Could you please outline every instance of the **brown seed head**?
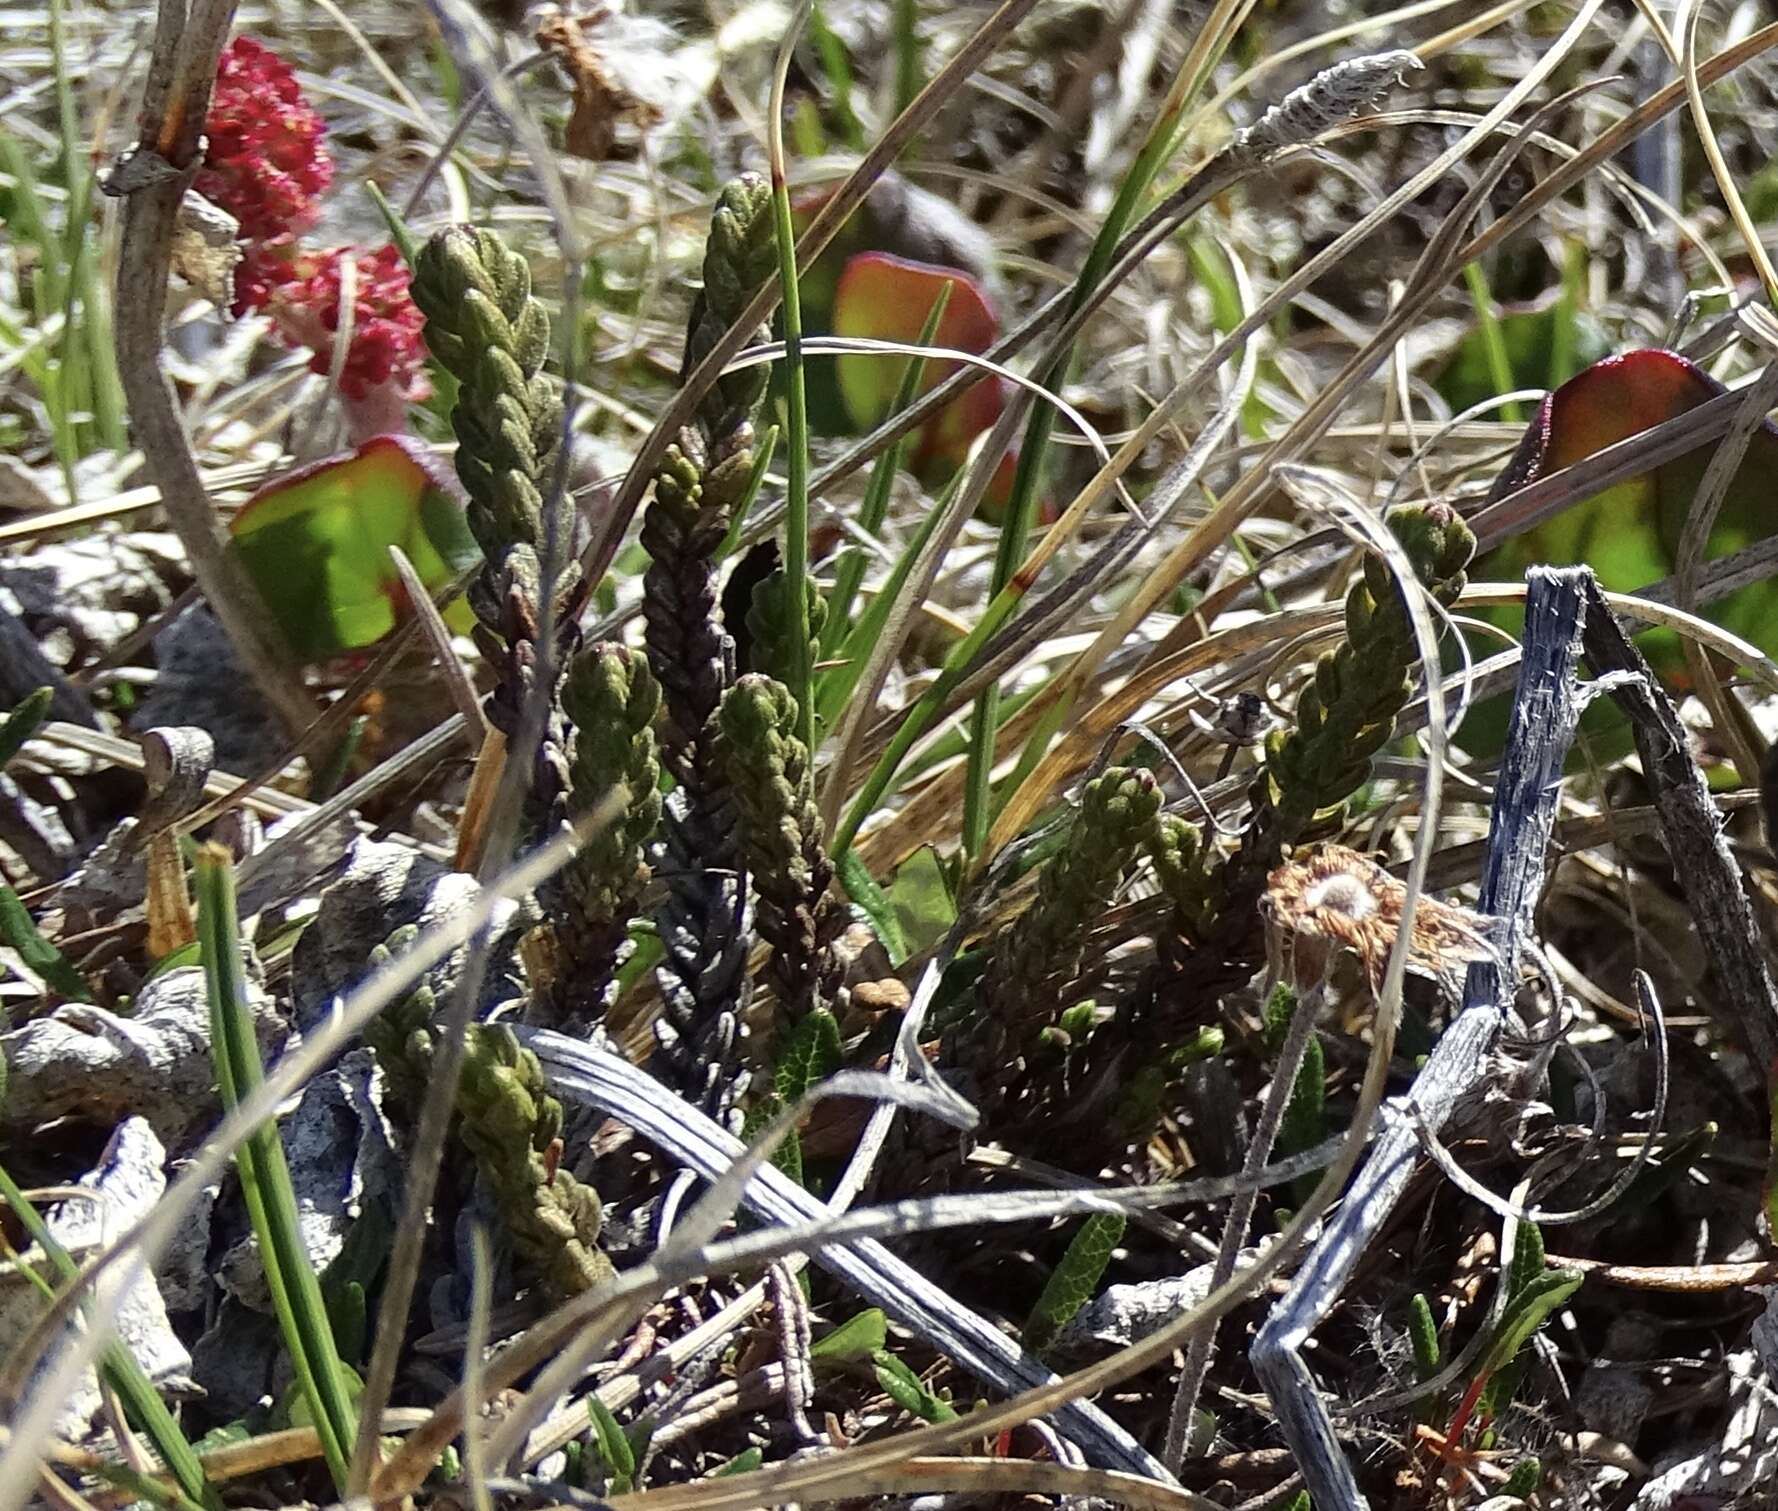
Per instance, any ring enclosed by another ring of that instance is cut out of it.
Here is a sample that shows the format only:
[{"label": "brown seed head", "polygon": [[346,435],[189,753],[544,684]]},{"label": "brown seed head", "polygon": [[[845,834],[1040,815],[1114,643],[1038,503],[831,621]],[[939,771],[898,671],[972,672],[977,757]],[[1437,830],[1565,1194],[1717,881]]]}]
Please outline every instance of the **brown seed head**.
[{"label": "brown seed head", "polygon": [[[1273,870],[1260,905],[1272,942],[1273,954],[1299,989],[1320,984],[1338,953],[1349,950],[1358,957],[1374,992],[1380,989],[1389,953],[1400,930],[1406,887],[1371,859],[1340,845],[1326,844]],[[1465,908],[1421,896],[1414,913],[1408,965],[1416,973],[1456,985],[1464,966],[1493,956],[1499,921]]]}]

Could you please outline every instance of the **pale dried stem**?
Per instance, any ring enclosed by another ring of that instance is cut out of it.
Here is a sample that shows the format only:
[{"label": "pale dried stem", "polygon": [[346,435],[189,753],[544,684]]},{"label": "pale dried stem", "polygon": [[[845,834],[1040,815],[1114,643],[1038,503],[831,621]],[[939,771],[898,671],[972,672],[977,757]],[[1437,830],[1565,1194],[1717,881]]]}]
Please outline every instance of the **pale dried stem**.
[{"label": "pale dried stem", "polygon": [[[121,166],[122,228],[115,299],[115,341],[120,379],[129,406],[132,435],[188,557],[194,577],[251,678],[291,736],[300,735],[314,718],[314,702],[303,686],[282,635],[239,557],[233,554],[207,495],[161,354],[173,233],[184,193],[198,164],[200,140],[219,56],[235,11],[235,0],[199,0],[188,19],[175,2],[161,5],[138,148]],[[132,185],[127,170],[134,165],[143,175]]]}]

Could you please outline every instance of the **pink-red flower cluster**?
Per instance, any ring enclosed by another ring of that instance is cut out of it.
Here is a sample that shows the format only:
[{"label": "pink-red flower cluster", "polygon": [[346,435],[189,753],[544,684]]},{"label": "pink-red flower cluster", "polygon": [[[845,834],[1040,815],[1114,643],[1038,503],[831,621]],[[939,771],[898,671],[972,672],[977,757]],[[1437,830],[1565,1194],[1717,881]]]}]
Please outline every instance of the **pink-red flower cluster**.
[{"label": "pink-red flower cluster", "polygon": [[329,373],[342,316],[343,268],[349,254],[356,271],[348,347],[340,378],[340,390],[349,401],[362,404],[378,393],[411,401],[425,397],[423,319],[409,292],[410,275],[393,245],[372,251],[343,247],[319,251],[304,247],[299,237],[319,219],[318,197],[332,181],[333,165],[324,143],[325,124],[303,96],[290,65],[260,42],[236,36],[222,54],[206,130],[206,155],[196,189],[237,219],[243,258],[236,272],[235,315],[264,310],[287,345],[312,351],[311,369]]},{"label": "pink-red flower cluster", "polygon": [[324,375],[330,370],[336,338],[342,324],[345,262],[350,254],[354,270],[354,292],[348,349],[340,376],[340,389],[350,399],[361,402],[374,388],[393,382],[408,387],[423,357],[422,316],[409,291],[412,276],[395,247],[389,244],[369,253],[346,248],[317,252],[299,249],[287,242],[270,250],[282,255],[260,258],[251,292],[255,307],[267,309],[287,343],[312,349],[311,370]]},{"label": "pink-red flower cluster", "polygon": [[333,165],[323,141],[325,124],[304,97],[290,65],[252,37],[238,36],[222,52],[206,127],[205,162],[196,179],[197,192],[236,218],[243,241],[259,241],[308,229],[318,217],[317,200],[332,182]]}]

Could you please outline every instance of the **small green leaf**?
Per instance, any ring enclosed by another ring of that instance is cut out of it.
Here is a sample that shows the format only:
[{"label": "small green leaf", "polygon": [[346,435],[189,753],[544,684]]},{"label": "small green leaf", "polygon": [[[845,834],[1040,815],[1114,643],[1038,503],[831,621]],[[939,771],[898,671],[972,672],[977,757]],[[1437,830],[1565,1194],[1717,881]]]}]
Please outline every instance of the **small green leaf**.
[{"label": "small green leaf", "polygon": [[632,1489],[636,1463],[631,1442],[611,1411],[595,1393],[588,1396],[588,1416],[609,1480],[608,1490],[612,1493],[626,1493]]},{"label": "small green leaf", "polygon": [[1517,1225],[1513,1258],[1508,1277],[1508,1296],[1514,1300],[1542,1276],[1546,1263],[1546,1252],[1540,1229],[1533,1222],[1522,1222]]},{"label": "small green leaf", "polygon": [[1481,1364],[1477,1375],[1487,1381],[1482,1398],[1490,1416],[1497,1416],[1508,1398],[1517,1379],[1502,1383],[1499,1379],[1547,1319],[1579,1289],[1584,1279],[1582,1272],[1549,1270],[1531,1280],[1514,1295]]},{"label": "small green leaf", "polygon": [[4,724],[0,726],[0,770],[5,767],[48,718],[54,695],[50,687],[40,687],[28,695],[6,716]]},{"label": "small green leaf", "polygon": [[904,937],[915,953],[934,947],[952,927],[957,917],[957,903],[944,867],[935,849],[929,845],[922,847],[904,861],[898,869],[888,890],[891,905]]},{"label": "small green leaf", "polygon": [[1441,1365],[1442,1356],[1437,1327],[1430,1305],[1424,1294],[1416,1292],[1410,1299],[1408,1329],[1412,1347],[1416,1375],[1422,1380],[1430,1378],[1437,1373]]},{"label": "small green leaf", "polygon": [[1022,1332],[1025,1347],[1040,1354],[1093,1295],[1116,1247],[1124,1235],[1127,1220],[1123,1213],[1095,1213],[1084,1220],[1045,1286]]},{"label": "small green leaf", "polygon": [[880,1387],[901,1408],[929,1423],[939,1423],[956,1419],[956,1412],[946,1403],[940,1400],[922,1384],[915,1373],[899,1358],[885,1349],[872,1356],[873,1367]]},{"label": "small green leaf", "polygon": [[744,1450],[726,1463],[714,1471],[711,1477],[723,1477],[757,1470],[763,1462],[763,1451],[756,1446]]},{"label": "small green leaf", "polygon": [[330,1324],[342,1361],[364,1358],[364,1346],[367,1340],[366,1292],[363,1285],[356,1281],[349,1281],[324,1294]]},{"label": "small green leaf", "polygon": [[[314,661],[373,644],[391,632],[409,611],[402,582],[389,557],[389,546],[400,546],[429,592],[441,590],[477,564],[481,557],[466,523],[460,486],[416,440],[387,434],[367,441],[355,451],[314,463],[261,489],[242,509],[232,524],[233,545],[295,654]],[[447,622],[465,630],[471,620],[461,599],[446,612]]]},{"label": "small green leaf", "polygon": [[1534,1456],[1526,1456],[1515,1465],[1500,1493],[1504,1496],[1525,1500],[1535,1493],[1541,1483],[1542,1471],[1540,1460]]},{"label": "small green leaf", "polygon": [[879,885],[855,850],[849,849],[842,853],[837,864],[839,877],[849,897],[865,915],[893,964],[899,967],[909,956],[908,942],[888,893]]},{"label": "small green leaf", "polygon": [[94,1000],[87,985],[54,944],[42,935],[16,892],[8,885],[0,882],[0,940],[13,949],[26,967],[59,994],[73,1001],[90,1003]]},{"label": "small green leaf", "polygon": [[885,1313],[879,1308],[869,1308],[832,1330],[811,1345],[810,1358],[812,1362],[830,1364],[860,1362],[885,1349],[887,1342],[887,1325]]},{"label": "small green leaf", "polygon": [[[1319,1039],[1312,1034],[1306,1044],[1276,1140],[1276,1151],[1281,1157],[1299,1153],[1319,1143],[1326,1130],[1325,1107],[1325,1055]],[[1282,1047],[1299,999],[1288,985],[1281,984],[1273,992],[1265,1008],[1267,1046],[1275,1052]],[[1319,1177],[1307,1174],[1290,1187],[1299,1201],[1315,1187]]]},{"label": "small green leaf", "polygon": [[824,1008],[816,1008],[795,1025],[778,1055],[774,1075],[774,1089],[780,1102],[788,1107],[840,1067],[842,1051],[838,1025],[832,1014]]}]

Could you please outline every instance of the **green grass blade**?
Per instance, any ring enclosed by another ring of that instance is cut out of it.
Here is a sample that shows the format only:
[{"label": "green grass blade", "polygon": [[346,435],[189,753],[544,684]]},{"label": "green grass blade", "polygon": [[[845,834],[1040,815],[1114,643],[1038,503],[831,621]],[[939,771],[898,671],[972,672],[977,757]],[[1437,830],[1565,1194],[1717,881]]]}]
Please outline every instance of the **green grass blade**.
[{"label": "green grass blade", "polygon": [[47,719],[54,697],[53,688],[41,687],[29,694],[6,716],[4,724],[0,726],[0,770],[5,767]]},{"label": "green grass blade", "polygon": [[895,108],[897,115],[905,110],[922,88],[921,46],[919,31],[919,0],[895,0],[894,25],[895,60],[896,64]]},{"label": "green grass blade", "polygon": [[[959,685],[977,653],[1023,602],[1029,587],[1015,581],[992,598],[977,624],[950,652],[938,678],[907,713],[837,829],[830,849],[836,859],[848,848],[859,828],[887,789],[915,742],[927,731],[953,689]],[[934,523],[946,512],[942,501],[933,511],[930,523]],[[908,561],[919,549],[918,540],[910,546]],[[959,484],[964,474],[959,473],[952,486]],[[869,616],[857,631],[862,635]],[[884,595],[894,599],[887,586]],[[994,711],[999,718],[999,702]]]},{"label": "green grass blade", "polygon": [[[1478,321],[1478,329],[1492,382],[1498,394],[1510,393],[1516,386],[1504,335],[1497,310],[1484,272],[1477,263],[1464,264],[1463,274]],[[1517,401],[1501,404],[1500,415],[1503,420],[1513,423],[1522,423],[1523,415]]]},{"label": "green grass blade", "polygon": [[726,559],[738,550],[745,531],[747,520],[761,491],[780,436],[778,425],[770,425],[756,445],[753,465],[741,497],[735,506],[730,527],[716,554],[718,560]]},{"label": "green grass blade", "polygon": [[[149,1439],[179,1487],[174,1503],[193,1511],[221,1511],[221,1498],[207,1477],[197,1455],[139,1362],[122,1343],[114,1339],[103,1351],[97,1366],[123,1403],[134,1423]],[[78,1278],[79,1268],[5,1169],[0,1166],[0,1196],[43,1252],[64,1284]],[[55,1294],[47,1282],[26,1264],[18,1267],[49,1296]]]},{"label": "green grass blade", "polygon": [[[280,1328],[336,1486],[344,1493],[356,1419],[317,1277],[302,1241],[293,1188],[275,1123],[268,1121],[253,1131],[237,1152],[236,1163]],[[199,906],[199,934],[209,995],[213,1054],[224,1107],[231,1111],[262,1084],[264,1077],[246,991],[231,858],[221,846],[205,845],[198,852],[195,875]]]},{"label": "green grass blade", "polygon": [[[1123,181],[1085,259],[1069,297],[1068,315],[1080,309],[1111,269],[1119,241],[1133,221],[1158,174],[1170,159],[1180,136],[1188,101],[1215,67],[1228,40],[1226,35],[1199,57],[1190,76],[1182,69]],[[1026,552],[1056,418],[1054,406],[1040,402],[1033,407],[1021,445],[1012,490],[997,551],[992,586],[996,594],[1008,585]],[[991,771],[999,721],[999,687],[987,688],[977,700],[973,722],[962,838],[965,855],[978,856],[993,818]],[[1054,731],[1054,723],[1046,719],[1028,741],[1020,763],[1021,769],[1033,768]],[[1073,365],[1073,349],[1063,353],[1038,378],[1045,387],[1059,391]]]},{"label": "green grass blade", "polygon": [[[798,707],[798,734],[812,758],[818,748],[813,680],[814,655],[809,632],[809,605],[803,586],[809,579],[809,430],[802,344],[802,321],[795,234],[786,179],[782,128],[784,86],[790,58],[788,47],[781,51],[774,77],[770,122],[771,187],[785,348],[787,473],[784,567],[789,613],[788,635],[792,657],[787,680]],[[802,14],[809,14],[814,0],[809,0]],[[793,25],[786,37],[795,36],[797,28]]]},{"label": "green grass blade", "polygon": [[19,896],[9,885],[0,882],[0,939],[15,951],[26,966],[59,994],[73,1001],[91,1003],[94,999],[84,980],[55,945],[42,935]]},{"label": "green grass blade", "polygon": [[865,134],[852,102],[854,82],[852,67],[844,44],[828,25],[821,6],[817,3],[811,15],[810,35],[832,91],[832,105],[845,146],[854,153],[862,154],[866,148]]}]

